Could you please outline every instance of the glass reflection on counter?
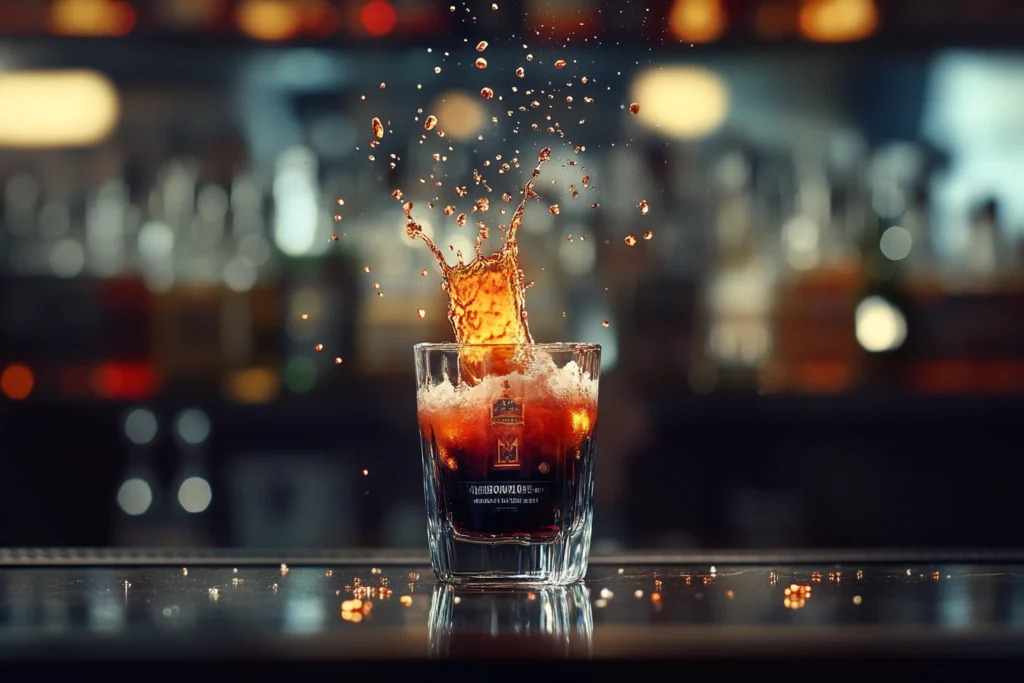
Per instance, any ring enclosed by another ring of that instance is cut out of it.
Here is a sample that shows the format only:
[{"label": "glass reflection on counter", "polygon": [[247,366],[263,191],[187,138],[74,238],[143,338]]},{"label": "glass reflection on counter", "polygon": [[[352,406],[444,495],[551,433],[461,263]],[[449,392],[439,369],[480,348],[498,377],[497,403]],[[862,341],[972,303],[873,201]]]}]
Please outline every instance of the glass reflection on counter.
[{"label": "glass reflection on counter", "polygon": [[528,589],[476,589],[439,585],[434,590],[429,620],[430,656],[436,658],[485,656],[489,654],[508,656],[518,648],[524,655],[573,658],[592,656],[593,617],[588,588],[581,584],[571,586]]}]

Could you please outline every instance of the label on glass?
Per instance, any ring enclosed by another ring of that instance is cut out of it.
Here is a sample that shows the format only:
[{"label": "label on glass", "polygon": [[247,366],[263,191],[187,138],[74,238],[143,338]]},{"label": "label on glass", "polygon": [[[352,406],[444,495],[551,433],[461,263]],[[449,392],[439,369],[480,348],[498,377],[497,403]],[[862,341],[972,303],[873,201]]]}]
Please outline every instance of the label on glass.
[{"label": "label on glass", "polygon": [[464,530],[471,533],[502,535],[547,536],[554,532],[562,493],[556,481],[534,481],[476,481],[464,482],[461,487],[461,505],[466,512]]}]

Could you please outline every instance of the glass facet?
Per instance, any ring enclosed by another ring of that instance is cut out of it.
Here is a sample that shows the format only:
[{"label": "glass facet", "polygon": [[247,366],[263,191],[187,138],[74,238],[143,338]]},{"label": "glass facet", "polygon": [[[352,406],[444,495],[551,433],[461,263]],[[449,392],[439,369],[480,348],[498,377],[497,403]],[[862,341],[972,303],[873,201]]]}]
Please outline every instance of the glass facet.
[{"label": "glass facet", "polygon": [[418,410],[431,560],[439,581],[460,584],[569,584],[583,579],[587,566],[593,517],[593,477],[600,355],[599,345],[559,343],[555,344],[494,345],[420,344],[415,347]]}]

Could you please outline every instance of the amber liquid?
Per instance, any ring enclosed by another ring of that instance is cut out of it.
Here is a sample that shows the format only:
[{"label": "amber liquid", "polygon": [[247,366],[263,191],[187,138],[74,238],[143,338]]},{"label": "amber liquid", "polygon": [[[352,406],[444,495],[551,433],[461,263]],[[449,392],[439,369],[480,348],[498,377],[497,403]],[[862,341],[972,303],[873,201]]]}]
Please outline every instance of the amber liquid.
[{"label": "amber liquid", "polygon": [[[596,422],[596,405],[592,400],[567,398],[544,391],[543,377],[529,387],[512,387],[510,396],[525,400],[525,420],[519,425],[494,424],[487,401],[437,411],[424,404],[419,407],[420,428],[429,446],[440,484],[440,504],[446,510],[456,533],[464,538],[516,538],[533,541],[551,540],[560,532],[561,512],[575,493],[576,471],[581,459],[590,456],[593,427]],[[524,369],[533,355],[522,348],[533,343],[527,321],[524,274],[520,268],[517,235],[529,200],[538,196],[532,189],[544,163],[552,157],[550,148],[543,149],[524,189],[523,196],[510,221],[501,250],[487,257],[481,250],[486,231],[482,229],[475,242],[475,257],[465,264],[460,253],[457,265],[450,266],[441,252],[412,216],[412,202],[404,203],[409,237],[422,239],[438,261],[442,272],[442,287],[448,296],[448,316],[458,344],[508,346],[462,349],[459,354],[459,381],[475,387],[487,376],[505,376]],[[514,462],[502,462],[502,443],[514,457]]]},{"label": "amber liquid", "polygon": [[[442,272],[442,286],[448,297],[448,318],[454,331],[456,342],[460,344],[508,344],[513,345],[532,344],[533,340],[528,327],[525,300],[526,283],[519,262],[517,232],[522,223],[528,201],[536,196],[533,187],[543,165],[551,156],[551,148],[545,148],[539,153],[538,164],[524,188],[523,199],[514,212],[506,232],[504,244],[499,251],[489,256],[483,255],[482,244],[487,231],[481,230],[475,241],[475,257],[468,263],[463,263],[461,252],[456,266],[450,266],[441,251],[423,231],[412,215],[413,203],[404,203],[407,235],[423,240],[437,260]],[[482,355],[466,349],[459,358],[463,381],[476,385],[483,377]],[[506,374],[514,369],[510,364],[511,359],[495,359],[493,352],[488,352],[490,374]]]}]

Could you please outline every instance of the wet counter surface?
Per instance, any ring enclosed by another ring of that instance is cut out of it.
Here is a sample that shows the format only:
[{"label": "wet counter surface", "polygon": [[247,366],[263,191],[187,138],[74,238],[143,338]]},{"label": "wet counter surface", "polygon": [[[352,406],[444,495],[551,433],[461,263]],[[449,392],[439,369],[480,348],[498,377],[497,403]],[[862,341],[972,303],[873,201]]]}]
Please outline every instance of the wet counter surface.
[{"label": "wet counter surface", "polygon": [[422,556],[397,553],[187,553],[33,550],[0,550],[0,660],[80,658],[139,660],[172,658],[272,659],[276,661],[458,658],[517,655],[577,659],[725,657],[842,657],[867,655],[997,657],[1024,655],[1024,557],[1012,554],[819,553],[815,554],[634,556],[594,558],[585,584],[564,588],[474,590],[438,585]]}]

